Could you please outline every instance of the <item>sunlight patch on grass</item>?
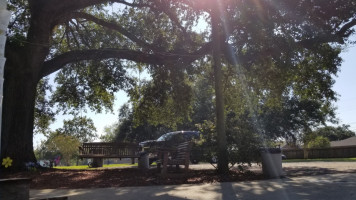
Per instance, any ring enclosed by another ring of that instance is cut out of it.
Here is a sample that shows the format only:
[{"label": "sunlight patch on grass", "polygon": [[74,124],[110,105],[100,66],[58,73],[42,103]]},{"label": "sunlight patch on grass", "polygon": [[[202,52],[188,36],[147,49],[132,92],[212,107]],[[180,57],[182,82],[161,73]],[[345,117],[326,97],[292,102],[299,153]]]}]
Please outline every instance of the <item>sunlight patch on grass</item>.
[{"label": "sunlight patch on grass", "polygon": [[322,162],[356,162],[356,158],[323,158],[321,159],[291,159],[283,160],[282,162],[286,163],[293,162],[313,162],[317,161]]},{"label": "sunlight patch on grass", "polygon": [[107,168],[114,167],[127,167],[138,166],[138,163],[134,163],[136,164],[113,164],[105,165],[106,164],[103,165],[104,169],[106,166]]},{"label": "sunlight patch on grass", "polygon": [[91,169],[87,166],[89,165],[81,165],[77,166],[57,166],[53,168],[58,169],[65,169],[78,170],[87,169]]},{"label": "sunlight patch on grass", "polygon": [[136,163],[134,164],[104,164],[103,167],[99,168],[89,168],[88,165],[71,166],[57,166],[53,168],[58,169],[76,170],[86,170],[91,169],[91,170],[107,168],[112,168],[123,167],[127,167],[138,166],[138,164]]}]

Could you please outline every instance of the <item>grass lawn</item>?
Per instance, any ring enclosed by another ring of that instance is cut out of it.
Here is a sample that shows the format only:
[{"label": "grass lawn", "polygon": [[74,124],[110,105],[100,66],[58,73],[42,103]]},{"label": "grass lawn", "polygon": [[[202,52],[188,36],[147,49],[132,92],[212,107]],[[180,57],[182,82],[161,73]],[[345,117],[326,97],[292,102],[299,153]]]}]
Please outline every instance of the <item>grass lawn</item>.
[{"label": "grass lawn", "polygon": [[59,166],[53,168],[60,169],[64,169],[75,170],[92,169],[92,170],[106,168],[120,167],[124,167],[137,166],[138,164],[136,163],[134,164],[112,164],[106,165],[104,164],[102,168],[89,168],[88,165],[71,166]]},{"label": "grass lawn", "polygon": [[281,161],[285,163],[292,162],[313,162],[317,161],[326,162],[356,162],[356,158],[324,158],[322,159],[291,159],[283,160]]}]

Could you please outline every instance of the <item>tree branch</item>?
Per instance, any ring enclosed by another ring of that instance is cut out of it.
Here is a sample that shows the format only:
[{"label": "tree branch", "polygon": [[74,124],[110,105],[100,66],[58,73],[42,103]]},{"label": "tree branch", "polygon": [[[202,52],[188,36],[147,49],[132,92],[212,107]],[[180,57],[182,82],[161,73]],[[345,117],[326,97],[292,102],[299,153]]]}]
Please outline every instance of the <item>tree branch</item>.
[{"label": "tree branch", "polygon": [[210,6],[215,4],[212,2],[216,0],[203,0],[205,1],[197,0],[194,1],[190,0],[180,0],[180,2],[185,4],[189,6],[195,10],[198,11],[204,10],[202,11],[210,12],[211,8],[212,7]]},{"label": "tree branch", "polygon": [[207,43],[201,48],[194,53],[186,54],[176,54],[168,52],[162,52],[153,54],[143,53],[143,52],[125,49],[114,49],[110,48],[104,49],[82,50],[71,51],[60,55],[48,61],[44,62],[42,70],[41,77],[44,77],[60,69],[66,65],[72,63],[88,60],[100,60],[112,58],[123,59],[131,60],[131,61],[150,64],[160,64],[158,65],[173,63],[180,63],[185,64],[190,63],[210,53],[212,47],[211,43]]},{"label": "tree branch", "polygon": [[66,65],[72,63],[88,60],[100,60],[112,58],[125,59],[140,62],[152,64],[163,64],[164,59],[161,57],[156,55],[152,55],[136,51],[129,50],[125,49],[95,49],[91,50],[77,50],[64,53],[56,57],[51,60],[44,62],[43,66],[42,77],[46,76],[60,69]]},{"label": "tree branch", "polygon": [[154,4],[153,5],[142,3],[129,3],[125,1],[119,0],[112,0],[112,2],[121,3],[121,4],[133,7],[140,8],[148,8],[154,12],[157,13],[161,12],[167,15],[168,17],[172,22],[172,24],[175,24],[182,31],[184,36],[189,42],[193,43],[186,30],[179,21],[178,16],[175,15],[175,13],[171,12],[167,3],[168,2],[157,2],[153,1]]},{"label": "tree branch", "polygon": [[[110,2],[110,0],[45,0],[47,4],[46,7],[47,10],[58,16],[63,14],[68,13],[91,6],[101,4]],[[37,1],[39,0],[34,0]]]},{"label": "tree branch", "polygon": [[181,29],[184,35],[188,40],[188,41],[192,42],[190,39],[189,35],[188,35],[186,30],[182,25],[179,20],[178,16],[170,10],[169,2],[159,2],[154,6],[152,6],[148,5],[148,6],[153,12],[157,13],[162,12],[168,16],[168,17],[172,22],[172,24],[174,24],[180,28],[178,29]]},{"label": "tree branch", "polygon": [[348,23],[344,25],[341,29],[334,34],[330,33],[331,34],[324,34],[308,39],[302,40],[298,42],[297,41],[297,45],[301,45],[303,47],[308,49],[312,49],[315,45],[319,45],[325,43],[335,42],[340,44],[344,44],[344,39],[348,37],[352,32],[351,28],[356,25],[356,19],[353,19]]},{"label": "tree branch", "polygon": [[100,25],[109,29],[115,30],[119,32],[128,38],[135,43],[143,48],[153,50],[158,50],[150,44],[146,43],[146,42],[141,40],[134,35],[132,34],[121,26],[115,23],[108,22],[104,20],[98,18],[92,15],[86,13],[80,12],[72,12],[74,13],[69,13],[71,14],[66,17],[71,18],[76,18],[76,19],[80,18],[88,20]]},{"label": "tree branch", "polygon": [[[352,20],[344,25],[337,33],[337,35],[344,37],[347,37],[352,33],[350,29],[354,26],[356,26],[356,19],[352,19]],[[348,32],[350,33],[345,33]]]},{"label": "tree branch", "polygon": [[344,44],[344,39],[350,36],[350,33],[351,35],[353,31],[350,29],[354,26],[356,26],[356,19],[352,19],[351,21],[347,23],[342,27],[341,27],[339,31],[338,31],[334,34],[325,34],[317,36],[313,38],[307,39],[297,42],[297,44],[302,46],[305,48],[309,49],[313,48],[313,46],[325,43],[335,42],[340,44]]}]

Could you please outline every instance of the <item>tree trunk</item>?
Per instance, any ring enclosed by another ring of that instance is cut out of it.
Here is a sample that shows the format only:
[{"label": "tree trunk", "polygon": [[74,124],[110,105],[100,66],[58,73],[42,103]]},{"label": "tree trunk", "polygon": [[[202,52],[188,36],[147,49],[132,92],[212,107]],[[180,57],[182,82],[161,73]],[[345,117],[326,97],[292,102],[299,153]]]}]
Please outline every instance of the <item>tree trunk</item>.
[{"label": "tree trunk", "polygon": [[218,151],[217,153],[218,157],[218,174],[224,174],[228,173],[229,169],[228,164],[228,157],[226,136],[225,127],[224,104],[223,90],[222,83],[221,49],[219,29],[219,25],[221,20],[220,18],[219,7],[215,6],[212,10],[211,17],[212,35],[213,43],[213,60],[215,80],[216,109],[216,116],[217,120],[216,125],[217,129]]},{"label": "tree trunk", "polygon": [[20,45],[15,42],[12,43],[8,42],[6,46],[6,53],[7,61],[5,67],[4,95],[2,119],[1,158],[9,157],[13,160],[11,168],[15,170],[21,170],[25,168],[25,163],[30,162],[37,162],[33,150],[33,138],[34,114],[36,95],[36,89],[38,82],[42,77],[40,77],[43,63],[49,52],[49,43],[51,28],[50,23],[51,19],[44,10],[38,10],[38,12],[34,12],[35,5],[31,13],[30,27],[27,36],[27,41],[24,46]]},{"label": "tree trunk", "polygon": [[24,168],[26,162],[35,162],[36,160],[33,149],[33,132],[34,110],[37,80],[34,80],[32,75],[15,66],[11,66],[7,65],[7,69],[12,68],[11,70],[6,70],[6,77],[4,85],[4,93],[2,125],[1,158],[10,157],[13,161],[11,168],[16,170]]}]

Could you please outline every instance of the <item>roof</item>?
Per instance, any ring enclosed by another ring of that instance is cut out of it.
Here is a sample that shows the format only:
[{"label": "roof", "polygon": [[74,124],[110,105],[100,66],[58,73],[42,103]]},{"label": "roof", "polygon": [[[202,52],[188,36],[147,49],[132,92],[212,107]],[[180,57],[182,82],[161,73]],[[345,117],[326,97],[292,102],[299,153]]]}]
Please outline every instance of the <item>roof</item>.
[{"label": "roof", "polygon": [[343,140],[337,141],[331,141],[330,144],[331,147],[342,146],[355,146],[356,144],[356,136],[354,136]]}]

